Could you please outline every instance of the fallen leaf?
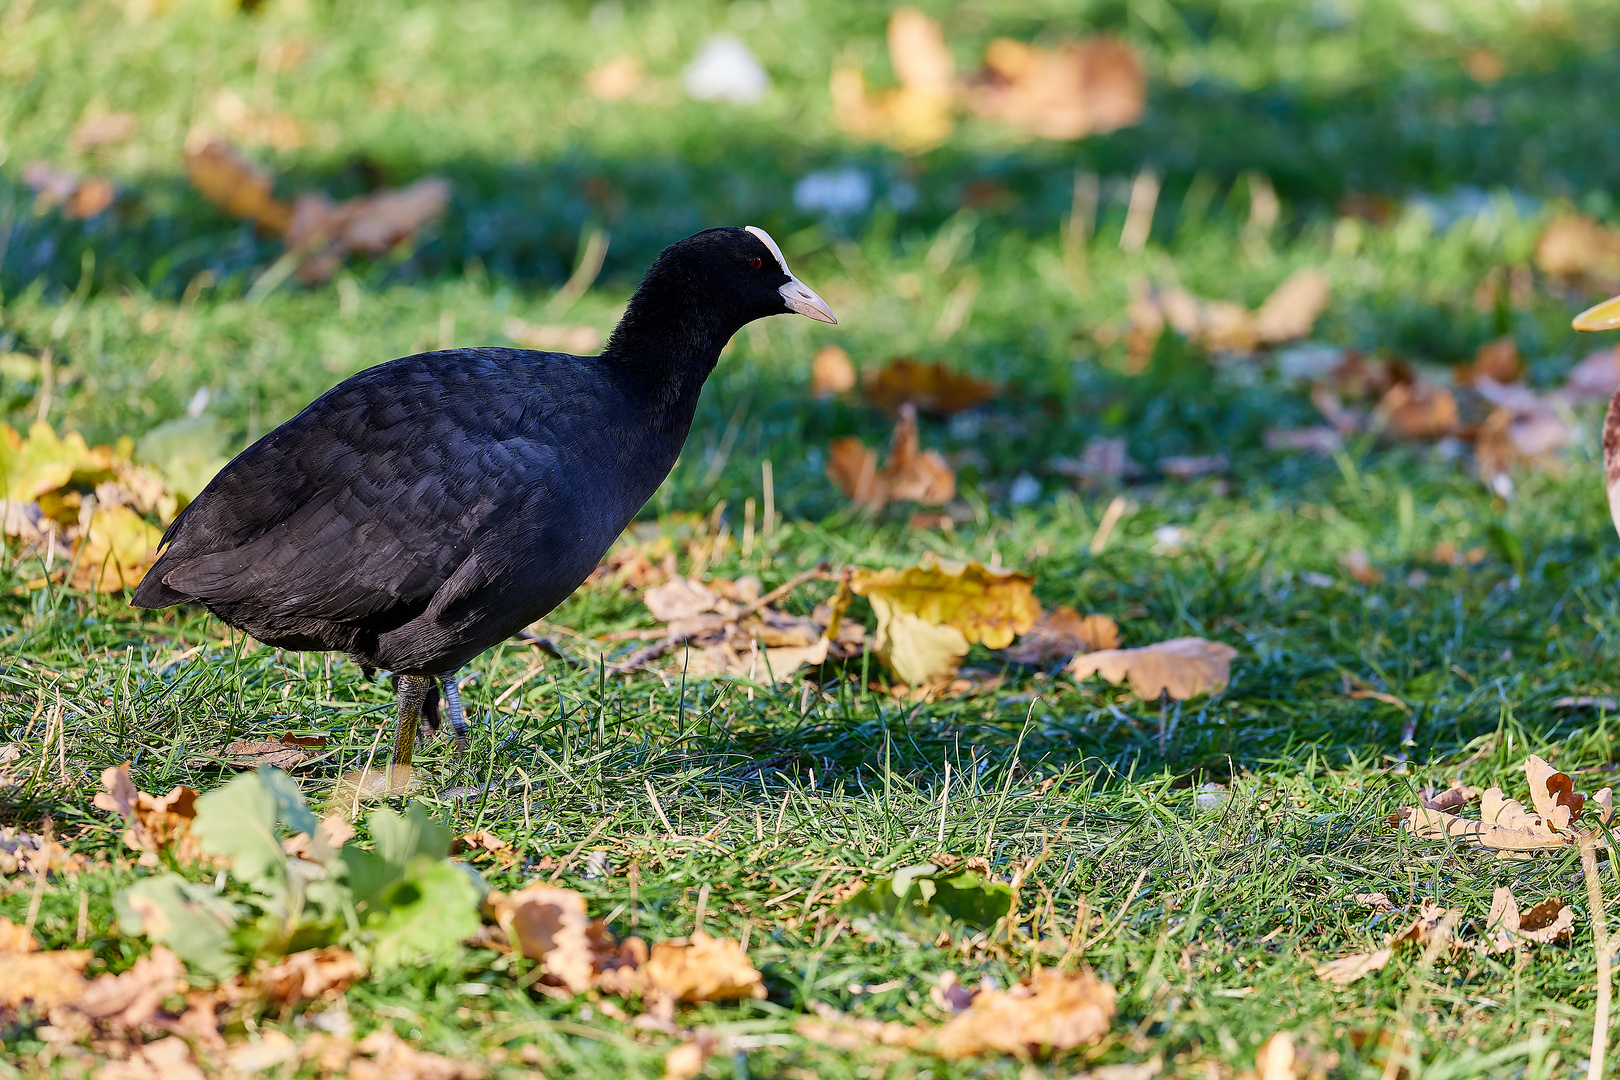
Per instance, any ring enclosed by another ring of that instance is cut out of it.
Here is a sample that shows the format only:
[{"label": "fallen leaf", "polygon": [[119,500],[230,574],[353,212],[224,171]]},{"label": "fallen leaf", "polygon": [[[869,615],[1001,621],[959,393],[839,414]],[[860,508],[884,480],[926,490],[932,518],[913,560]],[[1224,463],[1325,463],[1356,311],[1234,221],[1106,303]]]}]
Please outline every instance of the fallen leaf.
[{"label": "fallen leaf", "polygon": [[300,1047],[289,1037],[271,1027],[265,1026],[259,1029],[257,1041],[238,1044],[227,1048],[223,1055],[224,1064],[231,1072],[248,1075],[269,1070],[279,1065],[295,1060],[300,1057]]},{"label": "fallen leaf", "polygon": [[485,902],[514,948],[528,958],[541,962],[549,976],[576,995],[590,988],[593,972],[592,955],[587,935],[588,920],[583,896],[572,890],[536,883],[512,893],[491,893]]},{"label": "fallen leaf", "polygon": [[301,280],[314,282],[328,278],[352,251],[379,257],[415,237],[425,226],[441,217],[448,204],[451,190],[448,180],[429,176],[401,189],[386,189],[337,204],[321,192],[306,192],[297,198],[286,227],[286,239],[289,250],[309,253],[297,272]]},{"label": "fallen leaf", "polygon": [[1374,911],[1385,912],[1393,910],[1394,904],[1387,894],[1383,892],[1372,892],[1368,893],[1357,893],[1354,898],[1357,903]]},{"label": "fallen leaf", "polygon": [[139,958],[129,969],[117,975],[104,974],[93,980],[71,1004],[73,1009],[87,1018],[114,1029],[136,1028],[151,1021],[167,997],[183,993],[187,987],[184,965],[175,953],[162,945],[155,945],[148,956]]},{"label": "fallen leaf", "polygon": [[691,677],[735,676],[758,682],[782,682],[792,678],[801,668],[818,666],[826,661],[831,643],[824,637],[807,646],[789,646],[761,649],[756,642],[739,650],[729,640],[689,654],[683,668]]},{"label": "fallen leaf", "polygon": [[1030,980],[1006,990],[985,990],[976,996],[971,1007],[955,1016],[932,1035],[933,1047],[943,1056],[955,1059],[994,1051],[1024,1057],[1043,1052],[1097,1044],[1107,1033],[1115,1013],[1115,989],[1088,971],[1066,973],[1044,967],[1036,971]]},{"label": "fallen leaf", "polygon": [[1386,936],[1384,947],[1368,953],[1356,954],[1316,964],[1314,970],[1319,978],[1336,985],[1348,985],[1387,966],[1397,947],[1421,945],[1442,944],[1450,940],[1453,931],[1462,914],[1459,910],[1442,907],[1426,897],[1412,922],[1400,930]]},{"label": "fallen leaf", "polygon": [[1516,383],[1524,373],[1524,366],[1515,339],[1508,336],[1485,343],[1479,347],[1472,362],[1460,366],[1454,370],[1453,376],[1458,385],[1471,385],[1481,376],[1503,385]]},{"label": "fallen leaf", "polygon": [[122,815],[126,825],[124,840],[129,847],[142,852],[139,863],[144,866],[158,866],[158,852],[171,848],[176,859],[182,862],[194,861],[200,854],[200,848],[189,830],[197,812],[195,807],[198,791],[178,784],[161,798],[137,790],[130,779],[128,762],[104,770],[100,778],[104,789],[93,798],[93,807]]},{"label": "fallen leaf", "polygon": [[1112,618],[1099,614],[1080,616],[1074,608],[1063,605],[1041,615],[1040,619],[1005,652],[1006,658],[1015,664],[1044,665],[1061,662],[1065,663],[1077,653],[1117,648],[1119,641],[1118,626]]},{"label": "fallen leaf", "polygon": [[1534,262],[1544,273],[1556,277],[1602,283],[1620,279],[1620,232],[1582,215],[1564,214],[1554,219],[1538,239],[1534,254]]},{"label": "fallen leaf", "polygon": [[715,610],[716,604],[720,597],[701,582],[685,577],[676,577],[645,591],[643,600],[653,617],[665,623],[692,618]]},{"label": "fallen leaf", "polygon": [[1162,692],[1179,701],[1223,688],[1229,682],[1231,661],[1238,655],[1237,650],[1228,645],[1195,637],[1183,637],[1133,649],[1113,649],[1078,655],[1067,668],[1078,681],[1098,672],[1110,683],[1117,684],[1128,678],[1132,689],[1143,700],[1157,700]]},{"label": "fallen leaf", "polygon": [[705,1063],[719,1048],[719,1041],[715,1034],[707,1030],[694,1031],[691,1040],[681,1042],[666,1053],[663,1080],[691,1080],[701,1074]]},{"label": "fallen leaf", "polygon": [[1072,140],[1133,125],[1141,118],[1145,107],[1147,83],[1145,67],[1133,47],[1118,38],[1100,36],[1047,49],[1004,38],[994,39],[986,49],[984,65],[969,92],[969,105],[978,116],[998,120],[1039,137],[1054,140]]},{"label": "fallen leaf", "polygon": [[1494,406],[1475,435],[1475,459],[1481,476],[1486,478],[1509,471],[1514,465],[1550,469],[1556,465],[1556,452],[1574,441],[1574,434],[1561,413],[1558,401],[1552,397],[1544,398],[1519,385],[1504,386],[1484,374],[1475,379],[1474,390]]},{"label": "fallen leaf", "polygon": [[352,1080],[481,1080],[489,1074],[483,1066],[454,1060],[441,1055],[416,1049],[386,1026],[374,1030],[354,1046],[358,1052],[372,1059],[357,1058],[349,1062],[347,1075]]},{"label": "fallen leaf", "polygon": [[741,945],[733,940],[713,937],[699,930],[688,939],[674,939],[654,944],[642,971],[649,991],[667,995],[675,1001],[688,1002],[721,1001],[748,998],[762,999],[767,996],[762,977],[750,962]]},{"label": "fallen leaf", "polygon": [[869,93],[861,69],[838,66],[833,69],[829,85],[834,119],[840,129],[863,140],[884,141],[906,153],[921,153],[942,144],[954,130],[954,63],[938,23],[911,7],[901,7],[892,14],[888,25],[888,49],[899,86],[875,95]]},{"label": "fallen leaf", "polygon": [[0,1008],[16,1009],[26,1002],[31,1002],[36,1012],[42,1015],[55,1007],[77,999],[88,984],[81,974],[94,954],[88,950],[69,950],[39,951],[38,942],[21,927],[0,916],[0,966],[5,972],[5,978],[0,980]]},{"label": "fallen leaf", "polygon": [[69,486],[88,487],[116,478],[117,454],[114,448],[107,446],[90,447],[77,431],[58,436],[48,423],[37,422],[30,428],[26,438],[7,425],[0,423],[0,495],[9,500],[30,502]]},{"label": "fallen leaf", "polygon": [[1574,791],[1572,779],[1538,756],[1532,755],[1526,760],[1525,769],[1533,804],[1544,822],[1555,831],[1568,834],[1573,823],[1579,819],[1586,799]]},{"label": "fallen leaf", "polygon": [[838,915],[898,929],[918,937],[951,931],[953,922],[977,930],[990,930],[1011,911],[1016,896],[1008,884],[988,880],[985,875],[973,870],[951,871],[931,862],[901,868],[888,877],[862,884],[836,906]]},{"label": "fallen leaf", "polygon": [[1284,280],[1267,298],[1256,311],[1253,318],[1255,335],[1261,343],[1277,344],[1308,336],[1331,299],[1331,287],[1325,275],[1319,269],[1303,268]]},{"label": "fallen leaf", "polygon": [[1079,458],[1054,458],[1048,463],[1053,470],[1065,476],[1081,481],[1083,486],[1100,486],[1113,484],[1142,475],[1145,470],[1129,456],[1127,442],[1124,438],[1097,437],[1089,440]]},{"label": "fallen leaf", "polygon": [[293,1005],[327,996],[341,995],[354,982],[366,974],[366,967],[352,952],[337,946],[328,946],[323,948],[303,950],[289,954],[276,964],[261,966],[252,976],[252,983],[269,1001],[283,1005]]},{"label": "fallen leaf", "polygon": [[1278,1031],[1268,1038],[1256,1052],[1255,1065],[1257,1080],[1297,1080],[1295,1065],[1296,1052],[1292,1036],[1288,1031]]},{"label": "fallen leaf", "polygon": [[156,556],[163,533],[128,506],[97,507],[91,515],[87,531],[75,546],[73,557],[76,561],[70,583],[75,589],[107,593],[133,588],[138,585]]},{"label": "fallen leaf", "polygon": [[1480,944],[1484,951],[1494,953],[1510,952],[1520,947],[1535,944],[1550,944],[1571,936],[1574,924],[1574,910],[1557,896],[1543,901],[1522,914],[1510,886],[1500,886],[1495,889],[1485,928],[1486,939]]},{"label": "fallen leaf", "polygon": [[906,569],[855,570],[849,579],[851,591],[871,601],[878,623],[874,649],[889,667],[912,687],[952,675],[971,644],[980,641],[989,649],[1006,648],[1017,634],[1029,632],[1039,615],[1040,608],[1032,592],[1032,576],[1005,569],[993,569],[978,563],[955,563],[932,559]]},{"label": "fallen leaf", "polygon": [[308,132],[304,125],[285,112],[255,110],[239,95],[228,89],[221,89],[214,97],[212,103],[213,112],[227,134],[238,141],[252,145],[267,145],[279,151],[288,151],[303,147],[310,141]]},{"label": "fallen leaf", "polygon": [[603,334],[593,326],[577,324],[569,325],[534,325],[514,317],[507,320],[502,329],[509,339],[526,348],[544,352],[558,352],[574,355],[595,355],[603,344]]},{"label": "fallen leaf", "polygon": [[1373,585],[1380,583],[1385,579],[1383,573],[1371,564],[1368,554],[1363,548],[1354,548],[1341,558],[1341,564],[1354,580],[1362,584]]},{"label": "fallen leaf", "polygon": [[204,131],[197,131],[187,138],[184,151],[184,164],[187,178],[197,191],[233,218],[255,222],[269,233],[285,234],[292,217],[292,206],[274,199],[272,178],[269,174],[246,161],[222,138]]},{"label": "fallen leaf", "polygon": [[[1405,828],[1420,838],[1464,837],[1483,847],[1505,853],[1525,853],[1566,847],[1576,842],[1575,825],[1587,800],[1574,790],[1571,779],[1537,756],[1526,759],[1525,768],[1535,811],[1506,796],[1495,786],[1481,793],[1480,820],[1472,820],[1422,805],[1403,810],[1399,816]],[[1603,808],[1602,821],[1607,822],[1612,813],[1612,793],[1606,788],[1593,795],[1592,802]]]},{"label": "fallen leaf", "polygon": [[226,749],[226,754],[234,763],[248,767],[266,766],[284,770],[289,770],[324,755],[311,752],[327,743],[326,737],[300,738],[289,732],[275,740],[240,740],[230,743]]},{"label": "fallen leaf", "polygon": [[794,1025],[795,1032],[810,1041],[846,1052],[855,1052],[871,1046],[913,1046],[929,1033],[927,1028],[915,1027],[896,1021],[881,1022],[873,1019],[852,1017],[823,1002],[813,1002],[811,1007],[817,1014],[816,1020],[804,1015]]},{"label": "fallen leaf", "polygon": [[143,1045],[131,1043],[128,1056],[121,1060],[110,1061],[96,1071],[96,1080],[206,1080],[204,1072],[199,1068],[190,1048],[182,1038],[171,1036]]},{"label": "fallen leaf", "polygon": [[631,55],[621,55],[596,66],[586,75],[585,86],[588,93],[599,100],[609,102],[618,102],[630,97],[642,86],[645,75],[641,63]]},{"label": "fallen leaf", "polygon": [[1000,388],[992,382],[954,371],[942,363],[926,364],[911,358],[901,357],[891,360],[884,368],[867,371],[862,378],[862,394],[872,404],[891,413],[898,413],[908,403],[924,414],[948,416],[975,408],[992,400],[1000,393]]},{"label": "fallen leaf", "polygon": [[812,393],[817,397],[832,397],[853,389],[857,381],[857,374],[848,354],[845,350],[835,345],[826,345],[817,350],[812,359]]},{"label": "fallen leaf", "polygon": [[1377,411],[1387,430],[1399,437],[1409,439],[1438,438],[1455,432],[1459,424],[1459,412],[1455,397],[1449,389],[1434,383],[1415,381],[1397,383],[1389,388],[1380,400]]},{"label": "fallen leaf", "polygon": [[853,437],[834,440],[829,451],[827,474],[854,502],[875,511],[892,501],[912,501],[927,505],[943,505],[953,498],[956,491],[955,474],[938,450],[921,450],[915,409],[908,404],[901,407],[900,416],[891,440],[888,458],[880,471],[876,464],[876,453]]},{"label": "fallen leaf", "polygon": [[87,177],[55,167],[44,161],[34,161],[23,168],[22,177],[23,183],[36,192],[35,213],[43,213],[55,207],[61,207],[63,215],[69,219],[80,220],[91,218],[108,208],[116,198],[116,188],[111,181],[97,177]]},{"label": "fallen leaf", "polygon": [[94,149],[127,141],[139,131],[139,118],[132,112],[113,112],[92,116],[86,116],[75,128],[70,140],[75,149],[82,151]]}]

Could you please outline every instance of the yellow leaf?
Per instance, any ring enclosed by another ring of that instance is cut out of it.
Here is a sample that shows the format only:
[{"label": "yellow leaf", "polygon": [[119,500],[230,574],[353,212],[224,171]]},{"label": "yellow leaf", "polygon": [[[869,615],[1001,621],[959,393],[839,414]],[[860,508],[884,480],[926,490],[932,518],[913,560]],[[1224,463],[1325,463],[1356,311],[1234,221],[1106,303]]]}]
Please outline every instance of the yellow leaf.
[{"label": "yellow leaf", "polygon": [[886,597],[874,596],[871,601],[878,622],[873,648],[902,681],[912,686],[923,686],[954,675],[970,645],[962,631],[953,626],[933,624],[912,613],[897,610]]},{"label": "yellow leaf", "polygon": [[107,446],[89,447],[81,434],[75,432],[59,437],[47,423],[35,422],[25,439],[9,426],[0,423],[0,498],[26,503],[71,484],[89,486],[113,478],[117,457],[113,448]]},{"label": "yellow leaf", "polygon": [[941,363],[926,364],[910,358],[896,357],[880,370],[868,370],[862,380],[862,394],[870,403],[891,413],[898,412],[904,404],[914,405],[919,412],[940,416],[947,416],[974,408],[994,399],[1001,389],[992,382],[956,371]]},{"label": "yellow leaf", "polygon": [[925,623],[955,627],[969,644],[981,641],[988,649],[1004,648],[1019,634],[1028,632],[1040,615],[1040,606],[1033,593],[1033,576],[1012,570],[987,567],[977,562],[961,563],[930,559],[919,565],[902,569],[854,570],[849,581],[852,591],[875,602],[882,601],[894,612],[916,615]]},{"label": "yellow leaf", "polygon": [[71,584],[77,589],[104,592],[113,592],[137,586],[155,558],[163,533],[127,506],[113,506],[104,509],[98,508],[92,516],[87,534],[76,547],[75,556],[77,561]]},{"label": "yellow leaf", "polygon": [[1134,649],[1114,649],[1078,655],[1068,668],[1077,680],[1098,672],[1111,683],[1118,684],[1128,678],[1133,691],[1144,700],[1154,700],[1164,693],[1179,701],[1222,688],[1229,682],[1231,661],[1237,656],[1237,650],[1228,645],[1195,637],[1184,637]]}]

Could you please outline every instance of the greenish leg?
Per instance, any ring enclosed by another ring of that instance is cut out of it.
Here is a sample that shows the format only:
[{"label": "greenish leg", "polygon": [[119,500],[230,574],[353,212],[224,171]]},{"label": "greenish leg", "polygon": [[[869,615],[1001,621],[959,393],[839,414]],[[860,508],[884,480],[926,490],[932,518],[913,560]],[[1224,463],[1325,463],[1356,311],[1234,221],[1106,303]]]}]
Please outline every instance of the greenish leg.
[{"label": "greenish leg", "polygon": [[423,703],[432,680],[431,676],[398,675],[396,685],[396,697],[398,713],[395,743],[391,761],[392,766],[410,766],[418,726],[421,720]]}]

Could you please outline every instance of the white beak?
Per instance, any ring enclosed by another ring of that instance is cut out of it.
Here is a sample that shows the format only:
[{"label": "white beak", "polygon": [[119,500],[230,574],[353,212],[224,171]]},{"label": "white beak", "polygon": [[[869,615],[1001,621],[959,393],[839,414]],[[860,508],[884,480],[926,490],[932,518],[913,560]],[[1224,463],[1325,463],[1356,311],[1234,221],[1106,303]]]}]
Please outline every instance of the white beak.
[{"label": "white beak", "polygon": [[812,319],[831,324],[836,324],[837,320],[827,304],[819,295],[795,278],[791,278],[779,291],[789,309]]},{"label": "white beak", "polygon": [[789,279],[779,290],[786,306],[791,310],[815,320],[836,325],[837,320],[830,308],[823,299],[798,279],[789,268],[780,249],[773,239],[762,229],[749,225],[746,230],[765,244]]}]

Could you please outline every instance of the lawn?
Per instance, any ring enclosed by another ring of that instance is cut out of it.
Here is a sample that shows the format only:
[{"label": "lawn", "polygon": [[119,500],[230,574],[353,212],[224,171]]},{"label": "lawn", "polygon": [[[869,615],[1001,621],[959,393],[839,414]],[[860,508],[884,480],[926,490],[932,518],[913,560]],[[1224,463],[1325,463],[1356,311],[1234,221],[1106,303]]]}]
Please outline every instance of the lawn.
[{"label": "lawn", "polygon": [[[1485,469],[1484,404],[1461,367],[1506,338],[1545,401],[1608,336],[1578,336],[1568,324],[1620,271],[1551,272],[1537,246],[1555,218],[1616,219],[1620,13],[1594,2],[929,4],[964,75],[998,36],[1045,44],[1104,31],[1134,44],[1150,79],[1141,123],[1078,141],[1036,141],[972,115],[929,151],[907,154],[841,131],[827,89],[834,64],[859,64],[874,87],[892,86],[883,7],[834,1],[373,5],[14,1],[0,13],[0,418],[22,433],[38,420],[107,445],[186,418],[229,454],[345,377],[383,360],[437,347],[512,344],[515,323],[607,329],[660,247],[709,224],[763,225],[841,322],[773,318],[739,333],[709,382],[685,454],[624,545],[718,583],[754,575],[767,591],[827,562],[777,606],[804,617],[837,593],[836,571],[958,559],[1027,572],[1040,604],[1111,616],[1126,647],[1197,636],[1236,648],[1227,686],[1169,704],[974,644],[958,684],[908,696],[871,647],[785,679],[688,676],[671,656],[627,672],[614,668],[661,628],[633,580],[605,572],[532,629],[464,670],[473,745],[459,758],[442,739],[419,749],[415,805],[473,844],[457,854],[497,891],[552,881],[619,938],[683,942],[699,931],[742,944],[764,995],[670,1005],[601,985],[575,993],[478,923],[464,875],[421,877],[425,923],[407,933],[320,924],[370,968],[328,993],[225,1001],[206,1033],[177,1019],[225,975],[197,961],[128,1024],[72,1020],[0,989],[0,1076],[164,1076],[136,1047],[181,1037],[208,1073],[258,1069],[238,1048],[261,1047],[264,1075],[681,1076],[670,1050],[691,1044],[707,1077],[1187,1076],[1548,1077],[1586,1074],[1599,984],[1592,901],[1574,844],[1511,860],[1460,837],[1423,838],[1390,817],[1456,782],[1528,802],[1526,757],[1546,758],[1589,795],[1615,775],[1620,553],[1602,494],[1601,400],[1558,398],[1565,445]],[[346,659],[259,647],[195,607],[138,613],[122,591],[76,590],[15,537],[0,563],[0,908],[46,950],[90,950],[85,977],[131,972],[154,948],[127,901],[169,871],[210,897],[267,910],[266,887],[162,845],[140,862],[119,816],[93,806],[105,769],[124,763],[140,791],[243,792],[242,740],[325,740],[283,760],[313,813],[356,817],[346,849],[387,851],[396,825],[345,798],[342,779],[388,745],[393,693]],[[314,190],[342,199],[439,175],[451,183],[447,211],[404,245],[309,284],[281,271],[282,240],[220,211],[187,183],[181,150],[193,126],[226,127],[285,199]],[[882,447],[896,421],[860,392],[814,394],[811,357],[832,344],[867,371],[908,355],[993,382],[989,403],[920,424],[956,474],[949,506],[860,508],[826,474],[836,438]],[[959,984],[987,1001],[1043,968],[1092,973],[1117,995],[1106,1030],[1072,1048],[949,1057],[906,1034],[972,1015]],[[1351,421],[1319,450],[1286,448],[1275,433],[1322,427],[1320,357],[1351,357],[1455,392],[1464,415],[1445,429]],[[1319,270],[1332,296],[1306,335],[1235,350],[1170,325],[1139,348],[1142,300],[1173,289],[1254,309],[1299,270]],[[983,896],[1015,894],[1004,917],[863,915],[851,900],[908,867],[974,859]],[[681,71],[712,33],[735,34],[762,60],[773,86],[755,105],[687,100]],[[1574,911],[1572,934],[1520,950],[1478,949],[1498,887],[1529,905],[1560,896]],[[115,201],[84,221],[41,203],[23,178],[34,161],[113,181]],[[1381,947],[1431,901],[1457,914],[1359,981],[1336,986],[1315,965]],[[258,922],[239,926],[220,963],[270,966],[293,948]],[[639,90],[611,103],[583,90],[588,71],[623,53],[645,68]],[[866,195],[837,213],[793,196],[803,178],[855,171]],[[1144,169],[1163,182],[1139,243],[1122,242]],[[566,285],[596,229],[610,237],[601,271],[576,299]],[[1139,471],[1075,469],[1102,445],[1121,447]],[[126,137],[86,146],[88,119],[132,115]],[[1284,1072],[1255,1057],[1281,1031],[1297,1050]],[[407,1062],[374,1032],[461,1064]],[[50,866],[22,857],[42,836],[66,846]],[[1620,874],[1600,851],[1600,888],[1614,905]],[[874,606],[857,597],[846,616],[872,628]],[[1171,462],[1220,455],[1201,475]]]}]

